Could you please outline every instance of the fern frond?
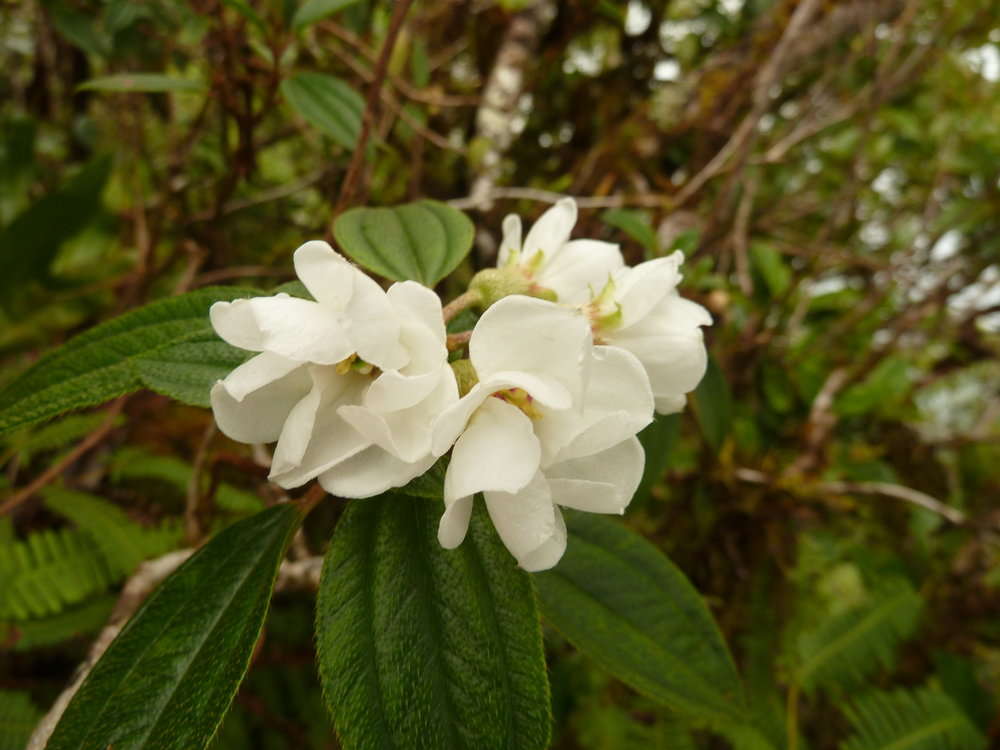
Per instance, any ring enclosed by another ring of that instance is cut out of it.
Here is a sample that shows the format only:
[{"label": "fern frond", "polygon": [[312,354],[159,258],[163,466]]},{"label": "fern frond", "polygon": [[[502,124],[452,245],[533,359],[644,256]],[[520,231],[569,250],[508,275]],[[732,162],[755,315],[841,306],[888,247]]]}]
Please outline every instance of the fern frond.
[{"label": "fern frond", "polygon": [[[17,455],[23,463],[28,463],[37,454],[57,449],[75,442],[99,427],[108,418],[104,412],[74,414],[36,429],[19,431],[8,437],[4,442],[9,448],[9,455]],[[115,426],[122,422],[124,418],[116,417]]]},{"label": "fern frond", "polygon": [[58,613],[70,605],[84,600],[104,591],[121,577],[112,571],[95,543],[89,535],[74,529],[42,530],[29,535],[26,540],[0,545],[0,620],[24,620]]},{"label": "fern frond", "polygon": [[882,582],[865,603],[827,621],[814,630],[801,634],[798,644],[798,667],[795,671],[795,680],[807,691],[819,686],[848,686],[860,682],[880,666],[887,667],[893,662],[897,645],[912,634],[917,626],[923,603],[922,598],[909,582],[901,578],[892,578]]},{"label": "fern frond", "polygon": [[931,687],[914,690],[877,691],[859,699],[844,710],[856,733],[841,744],[842,750],[983,750],[986,746],[986,740],[953,701],[944,693]]},{"label": "fern frond", "polygon": [[82,635],[87,635],[97,631],[108,619],[116,599],[113,594],[104,594],[51,616],[18,621],[0,622],[0,650],[9,649],[16,651],[24,651],[60,643]]},{"label": "fern frond", "polygon": [[[182,460],[169,456],[157,456],[135,448],[125,448],[117,453],[112,460],[111,473],[113,481],[118,482],[131,479],[150,479],[164,482],[172,486],[181,494],[186,492],[193,473],[193,467]],[[222,510],[237,514],[252,513],[263,509],[263,502],[258,496],[225,483],[219,483],[215,493],[215,503]]]},{"label": "fern frond", "polygon": [[33,703],[27,693],[14,691],[0,690],[0,750],[23,750],[35,726],[42,717],[42,713]]}]

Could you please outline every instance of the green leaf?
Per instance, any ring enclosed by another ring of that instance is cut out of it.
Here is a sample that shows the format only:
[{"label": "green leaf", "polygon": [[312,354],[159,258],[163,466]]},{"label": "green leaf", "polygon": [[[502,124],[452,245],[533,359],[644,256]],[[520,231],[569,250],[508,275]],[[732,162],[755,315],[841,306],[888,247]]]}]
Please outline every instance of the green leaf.
[{"label": "green leaf", "polygon": [[716,451],[720,449],[731,428],[732,418],[732,396],[724,375],[715,358],[709,354],[708,365],[705,375],[694,392],[693,400],[696,418],[704,438]]},{"label": "green leaf", "polygon": [[659,244],[655,231],[651,225],[648,214],[641,211],[626,209],[608,209],[601,214],[601,219],[607,224],[623,231],[635,240],[647,251],[646,258],[656,257],[659,253]]},{"label": "green leaf", "polygon": [[653,422],[641,431],[638,436],[645,452],[645,464],[642,478],[632,501],[642,503],[647,499],[653,486],[661,480],[669,462],[671,452],[679,437],[680,431],[680,414],[662,415],[656,414]]},{"label": "green leaf", "polygon": [[122,73],[93,78],[80,85],[77,89],[82,91],[86,90],[116,92],[144,92],[199,91],[206,87],[203,82],[157,73]]},{"label": "green leaf", "polygon": [[772,298],[782,297],[788,289],[792,280],[792,272],[786,264],[781,254],[772,246],[764,242],[756,241],[750,245],[750,258],[754,269],[760,276],[766,285]]},{"label": "green leaf", "polygon": [[104,594],[49,616],[16,621],[0,622],[0,648],[10,648],[15,651],[26,651],[64,642],[73,638],[95,632],[105,624],[117,600],[117,596],[113,594]]},{"label": "green leaf", "polygon": [[223,378],[252,356],[251,352],[235,348],[221,340],[210,330],[196,337],[163,347],[138,359],[135,364],[137,374],[146,387],[186,404],[208,408],[210,404],[210,390],[216,381]]},{"label": "green leaf", "polygon": [[297,31],[325,17],[357,3],[360,0],[306,0],[296,11],[292,19],[292,28]]},{"label": "green leaf", "polygon": [[62,186],[31,205],[0,232],[0,265],[3,269],[0,279],[0,301],[20,284],[37,279],[46,274],[62,244],[80,232],[99,212],[101,205],[101,195],[110,172],[111,160],[105,156],[90,162]]},{"label": "green leaf", "polygon": [[799,663],[794,676],[795,680],[807,690],[820,686],[846,686],[857,685],[881,666],[888,666],[892,661],[898,644],[913,633],[918,623],[923,604],[921,596],[906,579],[891,576],[878,583],[867,602],[840,615],[827,619],[817,629],[801,634],[798,643]]},{"label": "green leaf", "polygon": [[549,697],[539,622],[529,576],[517,568],[480,507],[475,512],[468,537],[457,550],[445,551],[435,537],[442,504],[392,493],[374,499],[351,502],[338,527],[325,561],[317,604],[317,641],[320,672],[326,700],[344,747],[350,750],[495,748],[540,749],[546,747],[550,730]]},{"label": "green leaf", "polygon": [[612,519],[592,514],[565,512],[570,537],[566,553],[555,569],[534,575],[543,615],[575,646],[618,679],[682,715],[719,724],[741,722],[745,713],[741,683],[728,649],[704,601],[684,575],[652,544]]},{"label": "green leaf", "polygon": [[6,690],[0,690],[0,750],[23,750],[36,724],[42,717],[42,712],[33,704],[29,695],[25,692],[18,692]]},{"label": "green leaf", "polygon": [[893,356],[883,360],[863,381],[844,390],[835,401],[834,408],[837,413],[843,416],[857,416],[898,401],[905,392],[910,381],[910,371],[908,363],[905,358]]},{"label": "green leaf", "polygon": [[[137,389],[145,384],[144,375],[149,376],[149,371],[141,368],[141,361],[145,356],[162,363],[172,350],[165,347],[188,340],[202,340],[211,330],[207,310],[213,302],[255,295],[255,291],[233,288],[205,288],[176,297],[160,300],[94,327],[48,354],[0,391],[0,433],[56,416],[72,409],[95,405]],[[197,370],[200,365],[181,362]],[[206,390],[212,383],[207,380],[203,385]]]},{"label": "green leaf", "polygon": [[341,79],[329,75],[313,72],[300,72],[281,82],[281,92],[291,107],[308,122],[346,149],[353,150],[358,140],[365,105],[362,96]]},{"label": "green leaf", "polygon": [[840,745],[843,750],[985,750],[987,741],[949,697],[936,689],[926,687],[913,690],[874,691],[856,700],[844,709],[855,733]]},{"label": "green leaf", "polygon": [[103,750],[111,745],[117,750],[176,750],[204,747],[214,734],[246,672],[265,617],[278,567],[288,540],[302,518],[297,506],[282,504],[232,525],[215,537],[162,584],[127,625],[97,663],[69,705],[47,746],[48,750]]},{"label": "green leaf", "polygon": [[366,268],[395,281],[414,280],[431,287],[452,271],[465,257],[471,249],[474,235],[474,225],[464,213],[436,201],[424,200],[389,208],[354,208],[338,216],[334,224],[334,235],[344,253]]}]

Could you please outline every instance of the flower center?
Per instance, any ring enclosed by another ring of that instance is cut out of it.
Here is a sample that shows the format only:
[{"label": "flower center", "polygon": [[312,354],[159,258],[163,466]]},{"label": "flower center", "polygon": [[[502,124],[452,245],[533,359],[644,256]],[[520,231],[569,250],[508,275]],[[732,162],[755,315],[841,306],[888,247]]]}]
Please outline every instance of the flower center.
[{"label": "flower center", "polygon": [[346,375],[353,372],[363,375],[369,375],[376,377],[380,374],[380,370],[372,364],[360,359],[355,353],[335,364],[335,370],[338,375]]},{"label": "flower center", "polygon": [[583,306],[583,311],[590,321],[595,343],[603,343],[603,334],[618,328],[622,321],[622,315],[621,306],[615,298],[615,283],[610,277],[604,287],[598,295],[592,295],[591,301]]},{"label": "flower center", "polygon": [[534,420],[540,418],[542,415],[535,405],[533,397],[523,389],[515,387],[493,393],[492,396],[508,403],[520,409],[525,415]]}]

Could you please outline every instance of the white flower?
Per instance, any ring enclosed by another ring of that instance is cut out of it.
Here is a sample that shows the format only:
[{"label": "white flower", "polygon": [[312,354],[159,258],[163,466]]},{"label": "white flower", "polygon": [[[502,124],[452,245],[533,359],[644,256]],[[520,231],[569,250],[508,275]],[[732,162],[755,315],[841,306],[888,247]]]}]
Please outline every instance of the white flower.
[{"label": "white flower", "polygon": [[497,268],[516,268],[537,285],[555,291],[561,304],[580,304],[590,299],[591,290],[600,291],[613,273],[623,267],[624,261],[617,245],[590,239],[568,240],[577,219],[577,206],[573,198],[563,198],[547,210],[533,225],[522,243],[522,225],[519,217],[511,213],[503,221],[503,237],[498,256]]},{"label": "white flower", "polygon": [[460,401],[444,411],[434,426],[434,454],[441,455],[454,445],[444,485],[445,511],[439,524],[439,542],[449,549],[461,543],[467,530],[475,493],[482,491],[490,517],[504,543],[524,570],[535,571],[554,567],[566,548],[566,529],[558,506],[603,513],[622,513],[641,478],[644,456],[635,434],[652,419],[653,401],[644,369],[634,356],[617,348],[593,347],[588,322],[573,310],[545,301],[517,295],[506,297],[489,308],[478,321],[469,344],[470,361],[480,380]]},{"label": "white flower", "polygon": [[347,497],[367,497],[404,484],[433,465],[430,428],[435,414],[458,399],[454,376],[448,364],[440,301],[432,291],[412,282],[397,283],[387,292],[322,242],[310,242],[297,249],[294,259],[297,274],[316,302],[282,295],[216,303],[209,312],[215,330],[227,343],[259,353],[218,382],[211,391],[212,410],[222,432],[237,441],[251,443],[276,442],[269,478],[287,489],[316,478],[331,493]]},{"label": "white flower", "polygon": [[618,271],[604,289],[585,308],[592,322],[595,339],[600,343],[624,349],[635,355],[645,368],[653,391],[657,413],[668,414],[682,410],[686,402],[685,394],[695,389],[707,369],[707,356],[701,326],[711,325],[713,319],[705,308],[678,295],[676,287],[682,277],[679,270],[684,255],[678,251],[670,256],[649,261]]}]

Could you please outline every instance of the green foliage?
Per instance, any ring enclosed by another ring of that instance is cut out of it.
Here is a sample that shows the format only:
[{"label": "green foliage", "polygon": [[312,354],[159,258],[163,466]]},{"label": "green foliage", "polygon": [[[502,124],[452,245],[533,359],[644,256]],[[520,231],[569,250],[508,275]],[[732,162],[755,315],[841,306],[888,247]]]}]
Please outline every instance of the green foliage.
[{"label": "green foliage", "polygon": [[[254,292],[237,288],[207,288],[176,297],[158,301],[90,329],[44,357],[0,391],[0,433],[52,417],[72,409],[94,405],[144,386],[140,365],[144,357],[153,356],[163,363],[168,346],[196,338],[203,338],[210,329],[207,313],[212,302],[248,296]],[[182,359],[176,363],[177,368],[201,366]],[[204,382],[203,389],[206,393],[212,382]]]},{"label": "green foliage", "polygon": [[542,613],[569,641],[620,680],[684,716],[709,721],[716,725],[743,723],[745,710],[741,683],[725,643],[706,605],[685,576],[657,549],[619,523],[597,515],[567,512],[567,524],[571,535],[566,554],[555,569],[535,575]]},{"label": "green foliage", "polygon": [[308,122],[344,148],[352,149],[357,141],[361,126],[364,101],[361,96],[344,81],[329,75],[312,72],[300,72],[282,82],[281,91],[289,105]]},{"label": "green foliage", "polygon": [[884,360],[862,381],[845,390],[836,401],[835,406],[838,413],[845,416],[855,416],[864,414],[899,400],[899,396],[904,393],[909,380],[909,366],[906,360],[900,357],[891,357]]},{"label": "green foliage", "polygon": [[455,551],[442,550],[436,537],[440,503],[390,493],[379,498],[351,503],[337,530],[325,560],[317,606],[318,659],[326,700],[345,748],[513,748],[546,748],[550,729],[548,690],[538,617],[529,577],[517,568],[480,507],[476,510],[467,540]]},{"label": "green foliage", "polygon": [[336,12],[359,2],[361,0],[305,0],[298,8],[292,18],[292,28],[299,30]]},{"label": "green foliage", "polygon": [[842,750],[982,750],[986,747],[986,740],[948,696],[934,688],[925,687],[912,690],[875,691],[855,700],[844,709],[855,733],[841,745]]},{"label": "green foliage", "polygon": [[0,750],[22,750],[26,745],[32,731],[42,716],[42,712],[36,707],[27,693],[7,690],[0,690]]},{"label": "green foliage", "polygon": [[5,270],[0,277],[0,305],[5,305],[13,291],[20,285],[30,281],[41,280],[47,273],[60,247],[92,221],[101,204],[101,196],[110,173],[111,161],[109,157],[100,157],[93,160],[59,188],[32,204],[0,232],[0,266]]},{"label": "green foliage", "polygon": [[[71,415],[35,429],[19,431],[10,435],[3,441],[9,451],[8,455],[15,455],[23,463],[28,463],[38,454],[61,448],[82,438],[102,425],[107,419],[107,415],[102,413],[88,413]],[[113,421],[116,426],[122,423],[122,418],[118,417]]]},{"label": "green foliage", "polygon": [[67,606],[77,603],[104,591],[117,579],[92,538],[83,532],[70,529],[51,530],[47,529],[30,534],[24,541],[0,545],[0,620],[40,617],[60,612]]},{"label": "green foliage", "polygon": [[51,510],[68,519],[78,528],[89,534],[105,559],[112,574],[123,577],[132,573],[142,560],[159,555],[176,546],[181,540],[181,533],[178,524],[167,524],[157,529],[149,530],[128,518],[119,507],[99,497],[90,494],[57,487],[48,487],[43,492],[46,504]]},{"label": "green foliage", "polygon": [[0,650],[8,648],[15,651],[28,651],[62,643],[70,639],[95,632],[106,623],[117,598],[112,593],[85,600],[82,604],[70,606],[54,614],[48,616],[4,622],[0,621]]},{"label": "green foliage", "polygon": [[710,356],[705,375],[694,392],[692,400],[696,418],[706,441],[716,452],[720,449],[730,430],[732,421],[732,398],[730,389],[720,368],[714,357]]},{"label": "green foliage", "polygon": [[361,265],[383,276],[396,281],[413,280],[432,286],[454,270],[471,250],[474,234],[473,224],[465,214],[442,203],[425,200],[388,208],[354,208],[338,216],[334,224],[334,234],[342,251]]},{"label": "green foliage", "polygon": [[646,257],[651,258],[659,255],[659,243],[655,231],[651,225],[647,214],[638,211],[623,209],[608,209],[601,214],[602,221],[609,225],[625,232],[642,246],[646,252]]},{"label": "green foliage", "polygon": [[632,501],[639,505],[648,497],[652,487],[662,480],[664,472],[669,463],[672,451],[679,437],[680,423],[679,415],[664,415],[656,414],[653,422],[641,431],[638,436],[645,452],[645,464],[642,478]]},{"label": "green foliage", "polygon": [[827,687],[836,686],[849,687],[857,684],[879,667],[891,665],[897,645],[913,633],[918,623],[924,600],[907,580],[900,578],[888,578],[880,583],[865,602],[839,615],[826,619],[817,629],[801,634],[798,644],[798,663],[795,673],[795,680],[808,690],[820,686]]},{"label": "green foliage", "polygon": [[156,73],[124,73],[90,79],[79,86],[79,90],[88,90],[114,92],[145,92],[198,91],[205,88],[204,84],[197,81]]},{"label": "green foliage", "polygon": [[299,508],[285,503],[232,525],[215,537],[179,569],[145,603],[97,663],[69,705],[47,746],[51,750],[96,750],[111,745],[121,750],[136,750],[140,748],[183,749],[205,746],[215,732],[246,672],[266,614],[276,573],[288,541],[301,519]]},{"label": "green foliage", "polygon": [[[150,479],[162,481],[170,485],[181,495],[186,494],[193,475],[193,467],[183,460],[170,456],[153,455],[136,448],[129,447],[117,452],[111,461],[111,475],[115,482],[139,479]],[[215,488],[214,501],[219,508],[227,512],[236,513],[251,513],[263,509],[263,501],[255,494],[239,489],[228,483],[221,482]]]}]

